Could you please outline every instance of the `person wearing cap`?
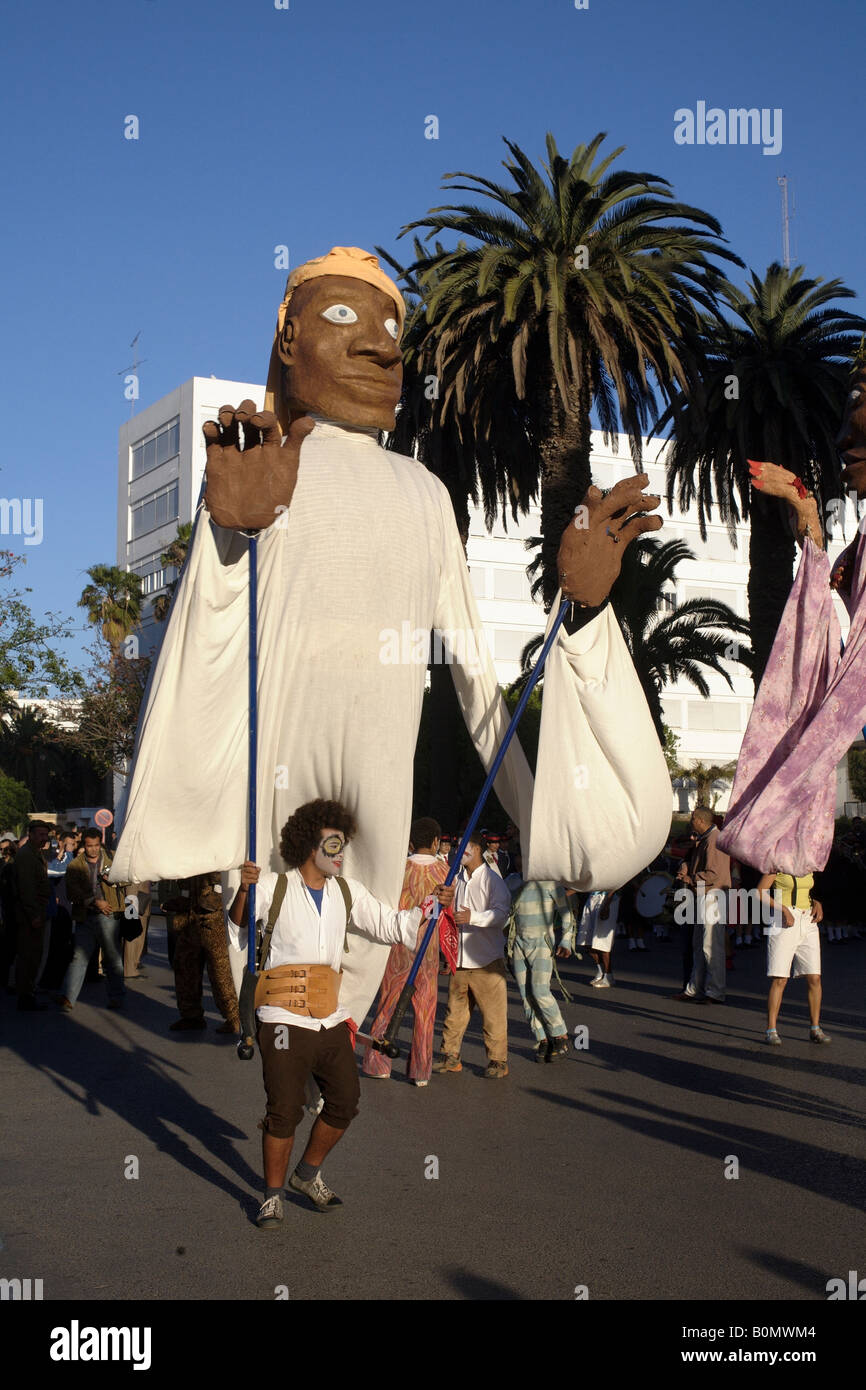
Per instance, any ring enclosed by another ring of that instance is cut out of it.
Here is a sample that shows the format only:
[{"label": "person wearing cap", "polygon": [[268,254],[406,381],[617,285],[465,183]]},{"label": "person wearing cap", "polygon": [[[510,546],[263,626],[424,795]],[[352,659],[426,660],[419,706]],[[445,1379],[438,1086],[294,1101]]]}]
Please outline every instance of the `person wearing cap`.
[{"label": "person wearing cap", "polygon": [[[247,831],[249,532],[258,533],[258,756],[257,859],[277,871],[280,830],[294,806],[314,796],[324,778],[347,805],[369,804],[363,829],[347,850],[346,870],[384,902],[399,901],[412,811],[412,771],[427,663],[427,652],[403,652],[401,632],[454,632],[462,639],[451,669],[462,711],[480,758],[490,768],[510,720],[486,643],[451,502],[443,483],[417,460],[380,447],[379,431],[393,429],[402,386],[401,335],[406,310],[400,291],[370,252],[339,245],[291,271],[277,320],[263,412],[251,400],[223,408],[204,428],[207,445],[207,488],[146,700],[114,873],[119,881],[180,878],[244,862]],[[670,780],[638,677],[607,599],[629,541],[661,525],[642,475],[619,482],[606,499],[594,487],[560,545],[561,597],[573,601],[547,662],[536,785],[517,739],[512,741],[496,781],[496,793],[527,847],[527,875],[590,885],[638,870],[659,851],[670,815]],[[341,997],[356,1020],[365,1016],[383,976],[389,948],[363,940],[347,957]],[[239,883],[236,870],[223,883],[227,902]]]}]

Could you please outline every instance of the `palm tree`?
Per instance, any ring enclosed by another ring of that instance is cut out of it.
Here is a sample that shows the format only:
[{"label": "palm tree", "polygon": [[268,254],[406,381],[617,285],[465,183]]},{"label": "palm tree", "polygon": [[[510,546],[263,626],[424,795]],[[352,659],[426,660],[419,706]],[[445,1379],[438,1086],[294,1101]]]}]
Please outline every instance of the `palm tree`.
[{"label": "palm tree", "polygon": [[700,761],[696,761],[690,765],[679,763],[673,771],[674,776],[694,784],[696,791],[696,805],[703,805],[713,810],[718,800],[718,794],[713,793],[713,787],[718,781],[729,782],[733,780],[737,764],[735,760],[721,765],[707,765]]},{"label": "palm tree", "polygon": [[[661,744],[665,743],[660,694],[667,685],[683,678],[696,687],[705,699],[711,694],[704,670],[721,675],[733,689],[730,673],[721,662],[735,660],[750,668],[751,652],[736,639],[748,636],[748,624],[725,603],[703,598],[691,599],[669,612],[663,597],[673,584],[677,565],[696,557],[683,540],[662,541],[648,534],[635,540],[625,552],[621,572],[611,592],[611,601],[643,689]],[[539,636],[525,646],[521,658],[523,673],[511,688],[520,689],[525,682],[544,637]]]},{"label": "palm tree", "polygon": [[83,591],[78,603],[79,607],[87,608],[88,622],[99,628],[114,656],[125,639],[139,623],[141,614],[141,576],[115,566],[95,565],[86,571],[91,582]]},{"label": "palm tree", "polygon": [[697,500],[702,538],[715,504],[731,531],[739,520],[751,518],[748,588],[756,688],[760,681],[791,585],[795,540],[784,509],[777,500],[751,492],[747,459],[768,460],[792,469],[823,501],[839,494],[839,462],[834,443],[849,387],[850,362],[866,320],[831,305],[831,301],[854,296],[839,280],[805,279],[802,265],[790,270],[774,262],[762,281],[754,271],[745,291],[726,285],[721,298],[732,319],[718,309],[706,314],[687,351],[688,386],[676,392],[654,429],[672,428],[672,442],[668,460],[668,506],[676,499],[682,512]]},{"label": "palm tree", "polygon": [[152,612],[155,620],[161,622],[167,619],[179,578],[187,557],[192,531],[192,522],[187,522],[178,526],[176,535],[166,550],[159,558],[164,569],[172,568],[176,569],[176,577],[166,585],[166,590],[154,599]]},{"label": "palm tree", "polygon": [[36,808],[46,809],[49,803],[49,783],[51,778],[63,771],[64,761],[57,739],[57,729],[39,710],[25,706],[11,710],[0,723],[0,766],[6,774],[25,784],[31,792]]},{"label": "palm tree", "polygon": [[679,346],[686,325],[694,331],[723,277],[708,258],[712,255],[743,264],[722,245],[720,223],[706,212],[674,201],[668,182],[653,174],[608,170],[624,146],[597,160],[604,132],[563,158],[549,133],[542,174],[515,143],[505,140],[512,159],[504,163],[515,187],[505,187],[475,174],[459,173],[444,176],[472,181],[448,186],[493,200],[497,206],[446,205],[402,229],[427,228],[426,240],[444,229],[458,234],[458,247],[418,256],[406,273],[423,302],[410,321],[405,343],[407,366],[416,381],[433,379],[439,396],[429,402],[429,429],[451,428],[450,442],[472,461],[464,474],[480,473],[485,498],[524,512],[541,481],[543,596],[548,607],[557,589],[556,558],[560,537],[590,482],[591,411],[595,407],[607,440],[623,427],[638,462],[643,432],[656,410],[654,383],[667,394],[686,379]]}]

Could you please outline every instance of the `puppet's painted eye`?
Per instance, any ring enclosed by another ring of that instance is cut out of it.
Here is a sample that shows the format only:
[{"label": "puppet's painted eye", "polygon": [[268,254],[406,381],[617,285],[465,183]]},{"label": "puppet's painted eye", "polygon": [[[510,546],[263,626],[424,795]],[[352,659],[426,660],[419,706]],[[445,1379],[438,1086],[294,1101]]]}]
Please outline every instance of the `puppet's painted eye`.
[{"label": "puppet's painted eye", "polygon": [[384,321],[384,325],[387,331],[394,340],[397,340],[399,333],[399,328],[396,320],[392,318],[389,318]]},{"label": "puppet's painted eye", "polygon": [[858,388],[853,388],[849,395],[849,399],[854,402],[860,398],[861,392]]},{"label": "puppet's painted eye", "polygon": [[322,316],[332,323],[353,324],[358,321],[358,316],[352,308],[343,304],[334,304],[322,312]]}]

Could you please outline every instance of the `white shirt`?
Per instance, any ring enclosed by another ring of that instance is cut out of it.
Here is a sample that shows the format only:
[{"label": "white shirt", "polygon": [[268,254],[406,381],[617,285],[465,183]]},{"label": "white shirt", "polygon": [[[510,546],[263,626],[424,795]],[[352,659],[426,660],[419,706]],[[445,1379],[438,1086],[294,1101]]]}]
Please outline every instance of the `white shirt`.
[{"label": "white shirt", "polygon": [[[272,935],[268,957],[262,968],[269,969],[290,963],[325,964],[340,972],[346,936],[346,911],[339,885],[332,879],[325,879],[320,914],[299,870],[288,871],[286,892]],[[346,878],[352,900],[351,921],[353,930],[374,941],[405,944],[414,950],[422,914],[419,908],[396,912],[380,902],[358,881]],[[349,1009],[341,1004],[333,1014],[321,1019],[310,1018],[276,1006],[263,1006],[256,1011],[259,1021],[271,1023],[285,1023],[312,1029],[331,1028],[351,1016]],[[255,905],[257,921],[266,923],[279,875],[271,871],[262,871],[256,890]],[[239,927],[227,917],[231,943],[238,950],[246,939],[246,927]]]},{"label": "white shirt", "polygon": [[502,878],[484,861],[470,876],[463,866],[455,882],[454,911],[470,908],[470,924],[460,927],[460,947],[457,968],[480,968],[503,956],[504,941],[502,933],[510,913],[511,896]]}]

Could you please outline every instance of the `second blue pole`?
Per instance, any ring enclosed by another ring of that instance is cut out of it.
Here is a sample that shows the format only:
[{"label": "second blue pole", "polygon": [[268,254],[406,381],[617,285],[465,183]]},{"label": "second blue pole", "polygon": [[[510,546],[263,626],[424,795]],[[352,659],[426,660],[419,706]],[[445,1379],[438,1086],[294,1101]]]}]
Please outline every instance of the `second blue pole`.
[{"label": "second blue pole", "polygon": [[[521,696],[472,812],[443,886],[451,886],[460,868],[462,858],[502,764],[509,745],[532,692],[541,674],[545,662],[558,633],[566,612],[570,605],[568,600],[564,599]],[[440,910],[438,902],[434,907],[426,930],[384,1036],[372,1042],[372,1046],[392,1058],[399,1057],[400,1051],[395,1040],[412,995],[415,980],[434,933]]]}]

